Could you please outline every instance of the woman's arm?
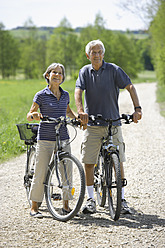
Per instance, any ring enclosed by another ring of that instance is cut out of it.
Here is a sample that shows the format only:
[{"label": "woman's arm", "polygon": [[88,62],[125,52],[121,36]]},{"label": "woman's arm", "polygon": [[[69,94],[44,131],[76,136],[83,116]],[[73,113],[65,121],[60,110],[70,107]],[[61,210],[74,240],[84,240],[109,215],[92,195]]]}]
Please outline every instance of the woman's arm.
[{"label": "woman's arm", "polygon": [[40,119],[41,116],[42,118],[42,114],[38,112],[37,112],[39,108],[39,105],[36,103],[34,101],[30,109],[30,110],[27,114],[27,120],[30,121],[34,120],[39,121]]},{"label": "woman's arm", "polygon": [[78,118],[78,117],[71,109],[68,103],[67,108],[66,115],[71,118]]}]

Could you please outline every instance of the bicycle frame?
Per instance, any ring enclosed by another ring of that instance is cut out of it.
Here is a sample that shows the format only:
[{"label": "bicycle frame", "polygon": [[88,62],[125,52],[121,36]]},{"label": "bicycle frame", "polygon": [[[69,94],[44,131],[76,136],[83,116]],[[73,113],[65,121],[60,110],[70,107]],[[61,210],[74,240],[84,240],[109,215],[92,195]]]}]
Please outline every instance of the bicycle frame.
[{"label": "bicycle frame", "polygon": [[29,162],[31,150],[34,144],[35,143],[31,143],[30,141],[30,143],[25,141],[25,143],[27,146],[27,155],[26,166],[25,170],[24,183],[25,188],[30,186],[28,185],[29,183],[29,178],[33,178],[32,177],[32,174],[31,177],[29,175]]},{"label": "bicycle frame", "polygon": [[[63,149],[63,147],[60,140],[60,129],[61,125],[66,124],[68,124],[66,119],[64,118],[66,117],[61,117],[60,122],[59,121],[57,125],[55,125],[56,142],[55,140],[56,146],[56,150],[54,150],[54,163],[56,170],[56,174],[59,186],[57,187],[61,188],[63,187],[58,173],[59,173],[57,166],[58,162],[60,162],[65,154],[68,154],[68,152],[65,152]],[[54,122],[54,123],[58,121],[59,120],[54,118],[44,117],[43,116],[43,121],[45,122],[50,122]],[[69,181],[67,177],[66,166],[63,162],[63,164],[65,177],[67,182],[67,187],[71,187],[69,185]],[[77,125],[79,125],[79,123],[77,120]],[[45,121],[44,120],[44,118],[47,120]]]},{"label": "bicycle frame", "polygon": [[110,214],[113,220],[118,220],[120,215],[121,205],[121,190],[123,186],[126,186],[125,179],[123,180],[121,177],[120,163],[119,154],[119,146],[113,144],[113,136],[114,134],[112,128],[114,122],[124,118],[126,124],[129,124],[133,116],[127,115],[123,115],[116,120],[109,119],[105,119],[100,115],[96,116],[89,116],[89,120],[91,120],[94,125],[98,125],[100,120],[105,121],[103,122],[108,123],[106,136],[102,138],[101,148],[97,164],[96,165],[94,175],[95,180],[94,185],[95,183],[95,189],[97,193],[97,197],[99,206],[104,207],[106,200],[106,196],[108,192],[108,202]]},{"label": "bicycle frame", "polygon": [[102,138],[102,146],[104,150],[109,152],[111,153],[115,151],[118,153],[119,153],[119,146],[114,145],[113,143],[112,126],[113,122],[123,119],[124,119],[126,124],[129,124],[133,119],[133,115],[128,115],[122,114],[122,116],[115,120],[109,119],[110,120],[106,119],[105,119],[101,116],[103,115],[97,115],[97,117],[93,116],[89,116],[89,119],[95,124],[97,124],[97,120],[102,120],[106,122],[107,124],[108,122],[108,132],[107,136]]},{"label": "bicycle frame", "polygon": [[[60,140],[60,129],[61,125],[71,124],[74,128],[76,132],[75,126],[80,125],[80,122],[75,119],[70,120],[64,117],[60,117],[56,119],[48,117],[44,119],[48,122],[55,122],[55,133],[56,137],[54,153],[52,159],[51,163],[49,165],[47,174],[45,180],[44,185],[45,197],[48,208],[49,211],[56,220],[65,221],[69,220],[77,214],[82,204],[84,198],[85,190],[85,176],[83,168],[81,164],[76,157],[74,157],[68,149],[65,149],[65,145],[69,144],[74,140],[72,139],[66,142],[66,143]],[[69,205],[69,211],[65,210],[65,205]],[[75,134],[74,138],[77,136]]]}]

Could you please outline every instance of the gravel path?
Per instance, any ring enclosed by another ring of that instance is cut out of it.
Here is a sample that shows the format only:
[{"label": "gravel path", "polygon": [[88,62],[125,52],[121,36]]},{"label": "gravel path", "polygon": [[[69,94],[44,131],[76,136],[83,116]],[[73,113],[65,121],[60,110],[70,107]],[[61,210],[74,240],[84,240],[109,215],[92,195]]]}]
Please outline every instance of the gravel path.
[{"label": "gravel path", "polygon": [[[47,248],[56,247],[63,247],[67,248],[74,247],[84,248],[119,247],[125,248],[130,247],[142,247],[146,248],[153,247],[159,248],[165,247],[165,200],[164,196],[165,188],[165,157],[164,153],[165,149],[165,119],[159,115],[159,107],[156,101],[155,93],[156,89],[156,83],[149,84],[148,83],[136,85],[141,104],[143,108],[143,118],[139,124],[123,125],[123,133],[126,145],[126,149],[127,161],[125,167],[126,177],[128,181],[128,185],[125,189],[125,195],[127,200],[133,211],[133,215],[122,215],[120,219],[116,222],[112,221],[106,208],[99,208],[97,205],[97,213],[91,216],[85,216],[81,214],[80,217],[76,217],[66,223],[59,222],[53,219],[47,210],[45,201],[41,208],[44,218],[39,220],[29,217],[29,207],[26,198],[25,190],[23,186],[24,165],[26,160],[26,154],[0,165],[0,247],[26,247],[30,248],[35,247]],[[133,110],[128,92],[120,93],[121,113],[131,113]],[[72,148],[74,154],[79,158],[79,149],[83,131],[80,130]]]}]

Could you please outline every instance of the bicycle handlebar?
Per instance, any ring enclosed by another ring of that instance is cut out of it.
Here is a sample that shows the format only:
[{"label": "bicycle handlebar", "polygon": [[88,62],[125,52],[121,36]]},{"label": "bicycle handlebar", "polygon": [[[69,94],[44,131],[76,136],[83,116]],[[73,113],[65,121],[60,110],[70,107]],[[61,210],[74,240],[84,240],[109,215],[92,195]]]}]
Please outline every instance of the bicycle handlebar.
[{"label": "bicycle handlebar", "polygon": [[114,122],[121,120],[125,120],[125,124],[130,124],[133,120],[133,115],[123,114],[117,119],[113,120],[114,119],[107,119],[103,118],[101,114],[99,114],[96,116],[93,115],[89,116],[89,120],[93,122],[95,124],[99,123],[97,121],[101,120],[110,124],[112,124]]},{"label": "bicycle handlebar", "polygon": [[81,124],[81,122],[75,118],[73,119],[67,118],[63,116],[57,118],[53,118],[48,116],[44,116],[41,118],[42,122],[54,123],[59,124],[59,123],[67,125],[67,124],[71,124],[75,126],[80,126]]}]

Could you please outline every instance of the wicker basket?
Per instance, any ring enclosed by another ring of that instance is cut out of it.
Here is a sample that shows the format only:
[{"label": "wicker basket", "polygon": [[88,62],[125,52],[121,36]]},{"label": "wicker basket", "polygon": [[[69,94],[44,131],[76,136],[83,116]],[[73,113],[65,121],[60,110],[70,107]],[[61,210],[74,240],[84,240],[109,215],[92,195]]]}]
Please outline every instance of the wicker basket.
[{"label": "wicker basket", "polygon": [[29,124],[30,123],[26,123],[24,124],[16,124],[17,127],[19,132],[20,138],[22,140],[24,140],[30,142],[35,142],[36,140],[38,129],[39,124],[35,123]]}]

